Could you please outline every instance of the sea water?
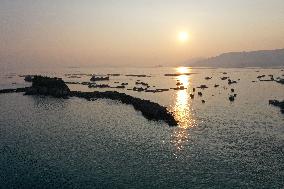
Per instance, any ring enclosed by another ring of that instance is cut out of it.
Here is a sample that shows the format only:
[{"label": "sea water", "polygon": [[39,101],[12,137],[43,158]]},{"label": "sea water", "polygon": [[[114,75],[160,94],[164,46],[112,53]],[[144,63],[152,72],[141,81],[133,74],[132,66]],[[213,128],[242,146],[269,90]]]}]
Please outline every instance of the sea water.
[{"label": "sea water", "polygon": [[[0,88],[12,88],[30,86],[18,75],[37,74],[61,77],[66,81],[90,81],[89,73],[103,75],[117,73],[122,75],[110,77],[110,81],[99,82],[115,86],[120,85],[114,82],[128,82],[126,89],[96,89],[76,84],[67,84],[71,90],[90,91],[100,91],[113,90],[156,102],[168,108],[179,122],[179,127],[169,127],[166,123],[147,120],[130,105],[125,105],[115,101],[104,99],[88,101],[74,97],[66,99],[38,96],[25,96],[21,93],[15,94],[0,94],[0,188],[7,188],[284,188],[284,117],[279,108],[268,105],[268,99],[284,100],[284,86],[273,81],[259,81],[256,76],[273,74],[275,78],[283,76],[284,72],[280,69],[243,68],[237,69],[187,68],[158,67],[154,68],[110,68],[98,67],[96,68],[70,68],[22,70],[1,70]],[[132,90],[137,80],[148,83],[151,88],[171,89],[169,91],[158,93],[137,92]],[[220,77],[228,77],[238,82],[228,86],[227,80],[221,80]],[[189,72],[192,75],[167,76],[163,74]],[[173,90],[177,82],[181,82],[186,90]],[[150,77],[130,77],[126,74],[145,74]],[[76,78],[68,78],[67,74],[86,74]],[[234,102],[230,102],[228,98],[231,94],[237,94]],[[208,85],[207,89],[197,89],[201,85]],[[189,94],[195,94],[194,100],[190,98]],[[202,92],[202,98],[196,92]],[[204,80],[207,76],[213,79]],[[220,87],[213,87],[216,83]]]}]

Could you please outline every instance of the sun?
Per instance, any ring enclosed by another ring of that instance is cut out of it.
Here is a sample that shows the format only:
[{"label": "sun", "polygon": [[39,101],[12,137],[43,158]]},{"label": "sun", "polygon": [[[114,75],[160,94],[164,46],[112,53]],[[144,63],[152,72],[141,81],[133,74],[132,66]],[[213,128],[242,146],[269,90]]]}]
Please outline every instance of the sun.
[{"label": "sun", "polygon": [[178,67],[177,66],[176,71],[181,74],[189,73],[189,68],[187,67]]},{"label": "sun", "polygon": [[189,36],[188,32],[184,31],[180,31],[182,32],[179,32],[178,37],[179,41],[182,42],[187,42],[189,38]]}]

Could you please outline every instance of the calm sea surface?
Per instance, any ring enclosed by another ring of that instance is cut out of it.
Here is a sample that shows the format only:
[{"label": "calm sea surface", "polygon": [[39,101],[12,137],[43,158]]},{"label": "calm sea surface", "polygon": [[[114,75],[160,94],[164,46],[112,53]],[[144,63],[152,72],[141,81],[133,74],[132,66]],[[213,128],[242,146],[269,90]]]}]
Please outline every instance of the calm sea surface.
[{"label": "calm sea surface", "polygon": [[[23,96],[23,94],[0,94],[0,188],[284,188],[284,116],[279,109],[268,105],[268,99],[284,100],[284,86],[278,83],[269,81],[260,82],[256,77],[263,74],[267,75],[272,74],[274,78],[283,77],[284,72],[280,69],[211,69],[169,68],[165,67],[153,68],[100,68],[80,68],[25,70],[0,70],[0,89],[30,86],[18,75],[25,74],[40,74],[61,77],[66,81],[89,81],[90,76],[83,75],[79,78],[68,78],[66,74],[111,74],[118,73],[122,75],[110,77],[110,81],[104,82],[112,86],[118,86],[117,82],[128,82],[126,89],[90,89],[86,86],[70,84],[70,89],[83,91],[106,90],[114,90],[156,102],[167,107],[172,111],[181,124],[177,127],[169,127],[166,123],[147,120],[131,106],[108,100],[88,101],[74,97],[66,100],[49,97],[33,96]],[[172,90],[160,93],[149,93],[126,90],[135,87],[137,79],[147,83],[153,88],[169,88],[176,87],[177,80],[183,84],[186,90]],[[192,88],[204,84],[210,88],[196,90],[194,99],[190,98],[189,94],[193,94]],[[193,75],[169,76],[163,76],[169,73],[182,73],[187,71]],[[225,76],[237,81],[237,84],[228,85],[227,80],[220,80]],[[127,77],[126,74],[145,74],[152,77]],[[237,94],[235,101],[231,102],[227,99],[231,94]],[[202,97],[196,96],[199,91],[203,93]],[[207,76],[213,79],[204,80]],[[215,88],[215,84],[221,85]],[[200,102],[205,99],[205,103]]]}]

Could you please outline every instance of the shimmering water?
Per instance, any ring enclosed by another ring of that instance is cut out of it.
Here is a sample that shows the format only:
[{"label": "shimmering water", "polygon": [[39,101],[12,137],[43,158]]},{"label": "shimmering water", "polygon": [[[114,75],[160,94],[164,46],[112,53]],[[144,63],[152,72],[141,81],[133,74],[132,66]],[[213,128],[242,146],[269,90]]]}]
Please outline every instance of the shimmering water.
[{"label": "shimmering water", "polygon": [[[268,99],[284,100],[284,86],[275,82],[251,82],[257,81],[256,76],[264,74],[272,74],[276,77],[283,77],[284,72],[279,69],[211,69],[143,68],[70,68],[51,70],[27,70],[15,71],[3,70],[0,76],[0,88],[11,88],[31,85],[23,81],[19,74],[40,74],[63,77],[65,81],[87,81],[91,78],[87,75],[80,78],[68,78],[63,74],[76,73],[96,74],[119,73],[123,75],[111,78],[110,82],[101,82],[116,86],[115,81],[130,83],[127,88],[133,88],[137,79],[148,83],[154,88],[167,88],[176,87],[177,79],[188,89],[178,91],[172,90],[160,93],[153,93],[137,92],[124,89],[114,89],[128,94],[157,102],[168,107],[180,122],[179,127],[171,128],[162,122],[149,121],[142,116],[140,112],[135,111],[133,107],[109,100],[98,100],[90,102],[83,99],[71,98],[66,100],[47,97],[24,96],[20,94],[0,94],[0,184],[1,188],[159,188],[284,188],[284,118],[279,109],[268,105]],[[177,73],[184,72],[196,73],[189,76],[165,77],[164,73]],[[193,94],[192,88],[205,83],[209,88],[196,90],[194,99],[190,98],[189,94]],[[68,85],[72,90],[93,91],[86,86],[77,85]],[[228,86],[227,82],[219,78],[224,76],[228,76],[239,83]],[[126,77],[125,74],[145,74],[151,76],[146,78]],[[232,87],[237,95],[235,102],[228,101]],[[212,80],[205,80],[205,76],[211,76]],[[203,93],[202,97],[196,96],[199,91]],[[216,83],[219,87],[213,88]],[[200,100],[205,100],[204,105]]]}]

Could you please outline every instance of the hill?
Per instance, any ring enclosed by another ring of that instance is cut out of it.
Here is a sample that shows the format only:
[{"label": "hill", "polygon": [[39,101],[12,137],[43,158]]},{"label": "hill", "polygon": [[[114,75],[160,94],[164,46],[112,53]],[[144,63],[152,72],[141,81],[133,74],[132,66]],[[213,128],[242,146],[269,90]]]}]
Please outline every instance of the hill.
[{"label": "hill", "polygon": [[222,54],[218,56],[205,59],[188,63],[187,64],[188,66],[197,67],[222,67],[226,68],[253,67],[284,67],[284,49],[278,49],[274,50],[265,50],[246,52],[231,52]]}]

